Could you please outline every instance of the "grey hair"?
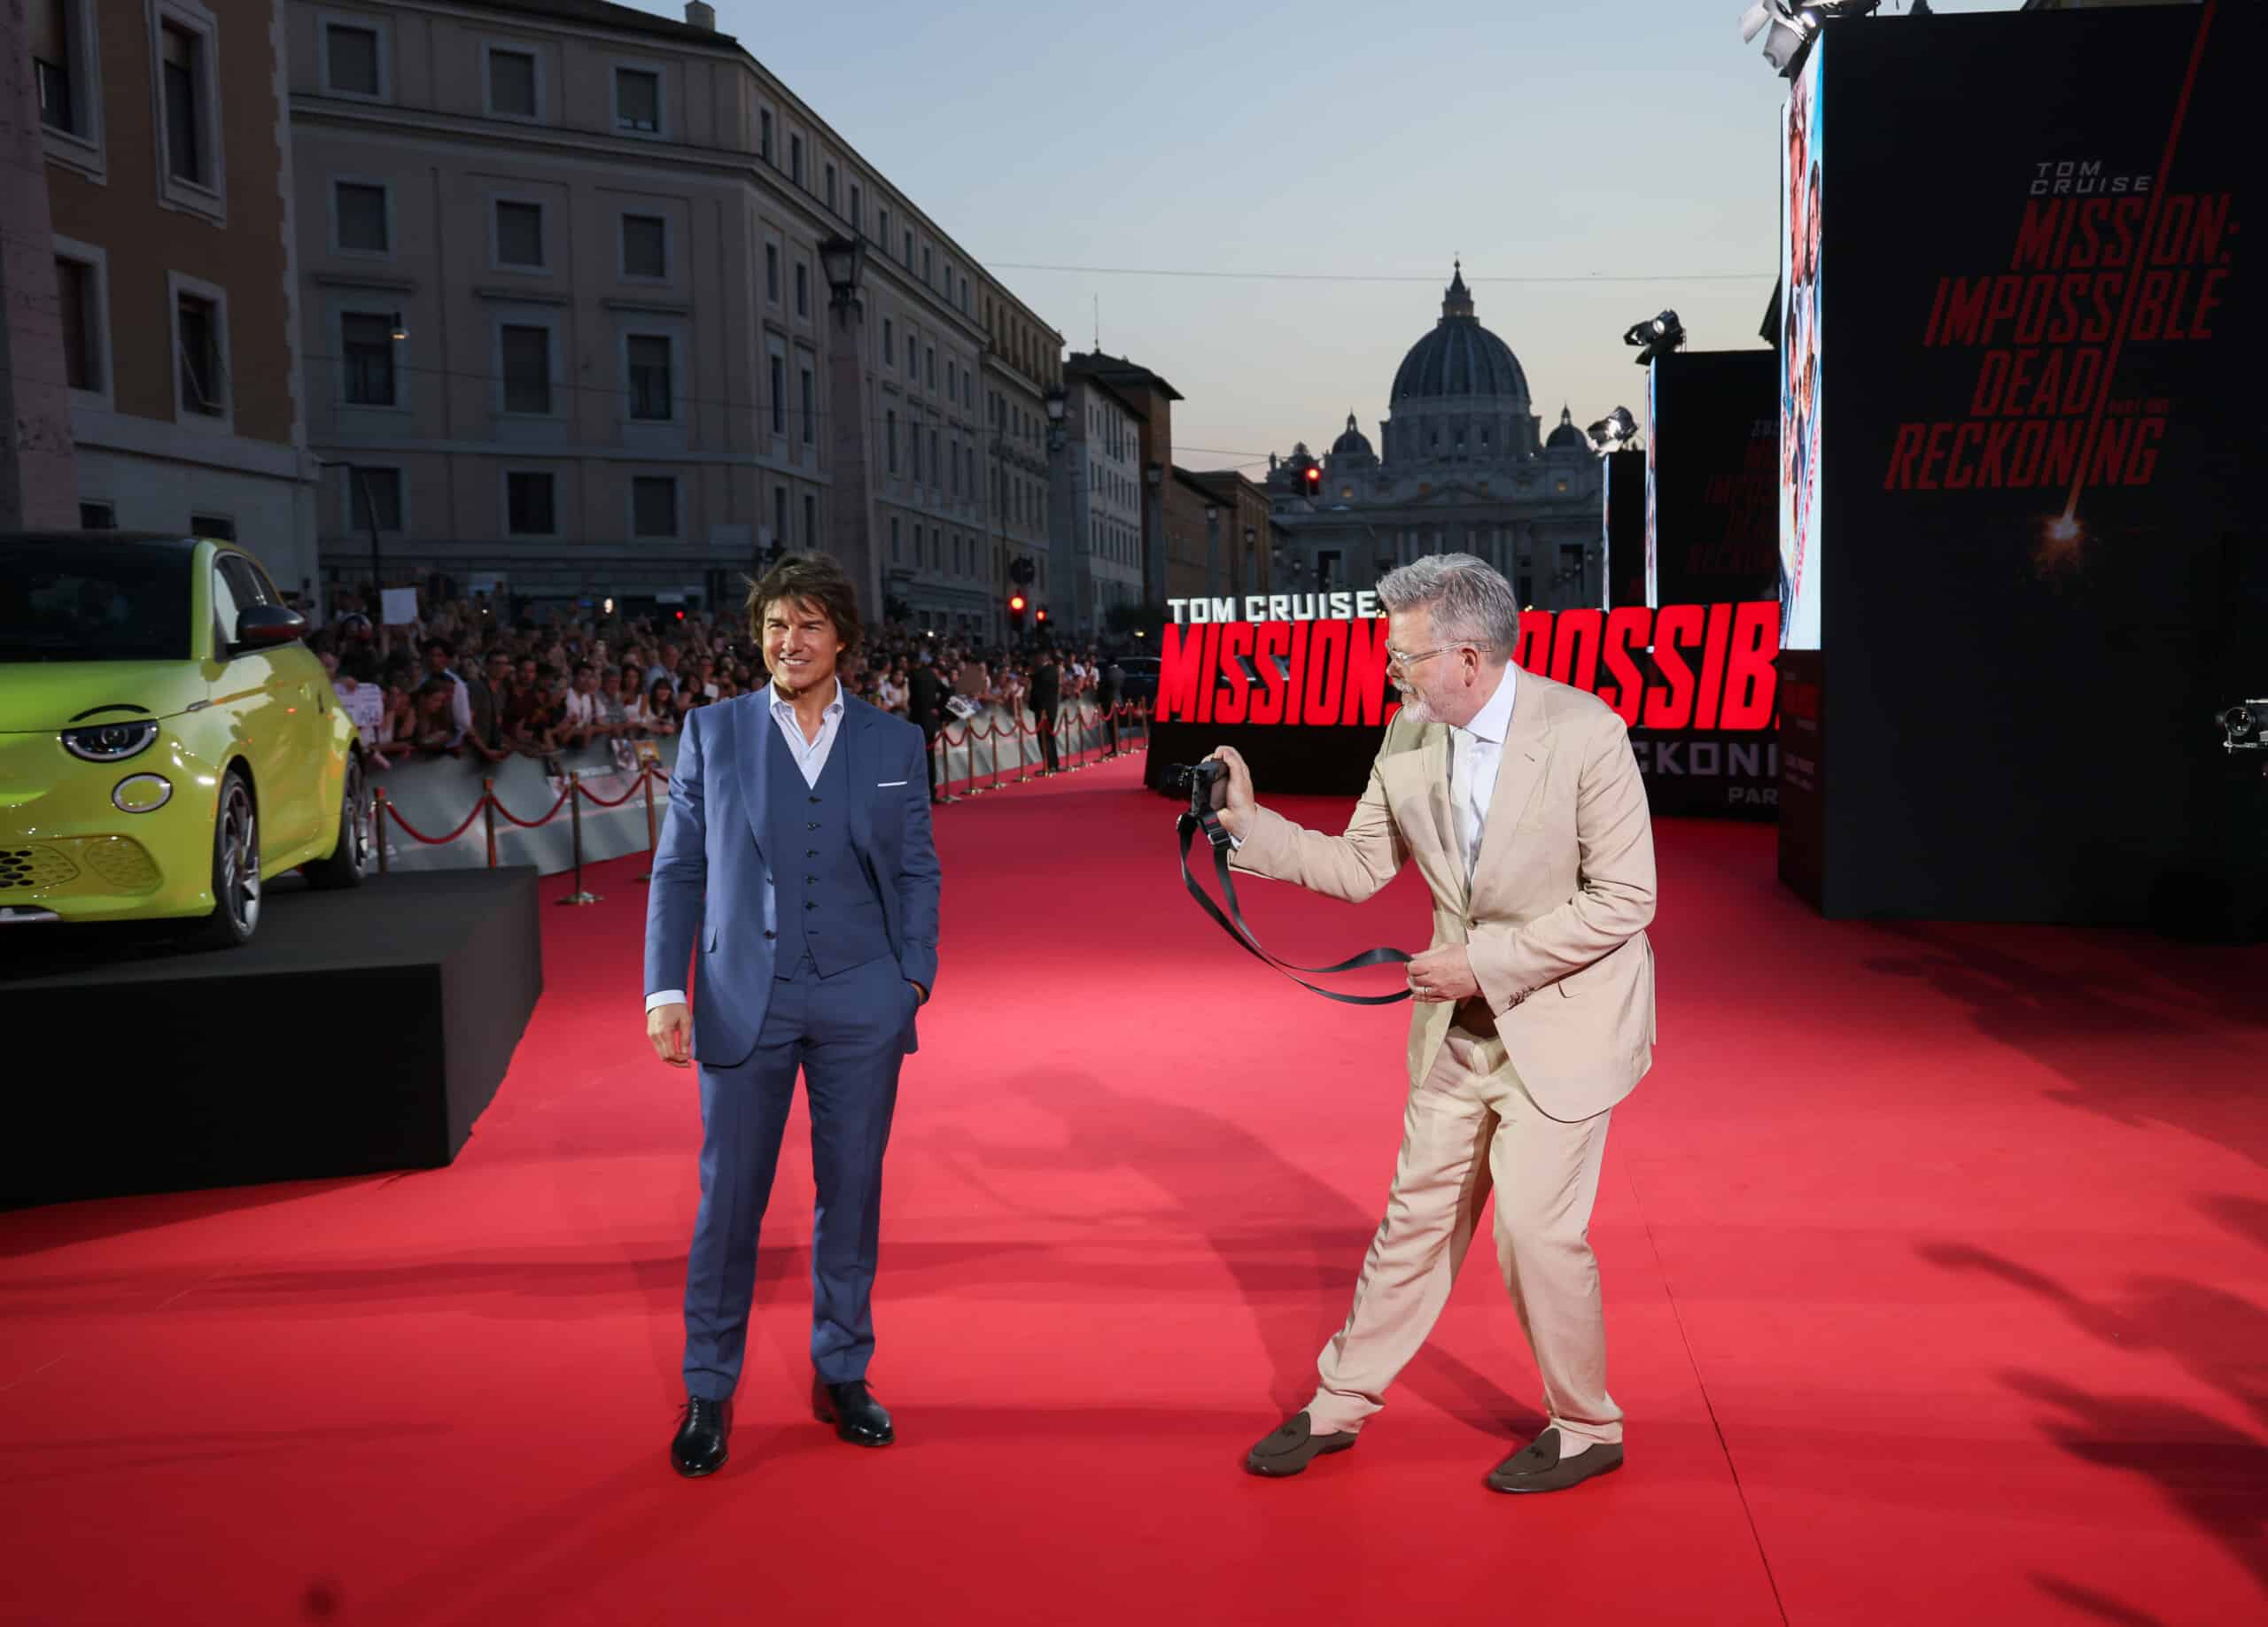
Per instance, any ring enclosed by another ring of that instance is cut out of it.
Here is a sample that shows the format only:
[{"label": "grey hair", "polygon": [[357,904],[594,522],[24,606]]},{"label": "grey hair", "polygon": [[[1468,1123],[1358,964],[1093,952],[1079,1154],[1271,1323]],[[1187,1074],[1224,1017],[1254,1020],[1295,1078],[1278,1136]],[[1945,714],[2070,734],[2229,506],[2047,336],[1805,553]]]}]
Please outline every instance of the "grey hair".
[{"label": "grey hair", "polygon": [[1481,559],[1465,553],[1427,555],[1388,572],[1377,585],[1377,597],[1389,613],[1431,608],[1437,634],[1488,648],[1508,661],[1516,649],[1519,606],[1512,586],[1498,570]]}]

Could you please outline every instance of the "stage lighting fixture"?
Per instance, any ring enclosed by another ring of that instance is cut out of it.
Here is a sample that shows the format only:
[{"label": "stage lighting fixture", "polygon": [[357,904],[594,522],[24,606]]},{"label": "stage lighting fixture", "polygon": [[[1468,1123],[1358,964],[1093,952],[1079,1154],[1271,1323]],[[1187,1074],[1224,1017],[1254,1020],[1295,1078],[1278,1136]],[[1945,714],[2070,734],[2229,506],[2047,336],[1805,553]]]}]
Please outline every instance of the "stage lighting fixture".
[{"label": "stage lighting fixture", "polygon": [[1647,365],[1658,356],[1682,347],[1687,336],[1674,310],[1665,310],[1654,318],[1632,325],[1624,335],[1625,344],[1640,349],[1640,354],[1635,359],[1638,365]]},{"label": "stage lighting fixture", "polygon": [[[1742,38],[1748,43],[1763,35],[1762,52],[1779,74],[1793,77],[1825,21],[1868,15],[1877,9],[1881,0],[1756,0],[1742,16]],[[1916,14],[1929,14],[1918,8]]]},{"label": "stage lighting fixture", "polygon": [[1627,407],[1618,407],[1612,414],[1589,426],[1587,434],[1595,449],[1603,453],[1621,450],[1637,436],[1637,426],[1634,416]]},{"label": "stage lighting fixture", "polygon": [[2225,749],[2231,752],[2243,751],[2260,752],[2268,751],[2268,699],[2257,699],[2241,701],[2226,709],[2219,717],[2225,735]]}]

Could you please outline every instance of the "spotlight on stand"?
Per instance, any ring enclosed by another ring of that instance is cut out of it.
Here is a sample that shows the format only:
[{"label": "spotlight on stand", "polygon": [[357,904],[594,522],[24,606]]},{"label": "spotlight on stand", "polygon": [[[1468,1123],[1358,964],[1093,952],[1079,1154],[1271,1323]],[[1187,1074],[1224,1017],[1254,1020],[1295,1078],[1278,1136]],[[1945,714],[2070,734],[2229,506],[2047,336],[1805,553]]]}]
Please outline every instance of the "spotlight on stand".
[{"label": "spotlight on stand", "polygon": [[1625,345],[1638,348],[1641,353],[1635,359],[1638,365],[1648,365],[1657,357],[1682,347],[1687,336],[1674,310],[1665,310],[1654,318],[1633,325],[1624,335]]},{"label": "spotlight on stand", "polygon": [[[1867,15],[1877,10],[1881,0],[1757,0],[1744,13],[1741,25],[1743,40],[1748,43],[1763,35],[1762,52],[1777,74],[1791,79],[1800,68],[1824,21]],[[1926,6],[1916,4],[1915,14],[1928,15]]]},{"label": "spotlight on stand", "polygon": [[1604,454],[1624,449],[1636,438],[1638,425],[1627,407],[1618,407],[1611,414],[1589,425],[1587,433],[1595,450]]},{"label": "spotlight on stand", "polygon": [[2219,717],[2225,737],[2224,747],[2227,752],[2268,752],[2268,699],[2256,699],[2241,701],[2226,709]]}]

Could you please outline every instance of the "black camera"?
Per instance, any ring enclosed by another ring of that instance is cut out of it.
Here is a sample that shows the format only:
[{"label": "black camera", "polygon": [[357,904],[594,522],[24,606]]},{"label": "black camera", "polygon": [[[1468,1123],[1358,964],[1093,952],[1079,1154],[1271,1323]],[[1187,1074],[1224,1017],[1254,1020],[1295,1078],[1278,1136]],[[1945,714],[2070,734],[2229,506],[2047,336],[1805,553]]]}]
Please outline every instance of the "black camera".
[{"label": "black camera", "polygon": [[1191,765],[1171,764],[1164,768],[1162,785],[1167,794],[1188,794],[1190,812],[1200,817],[1225,806],[1228,786],[1228,771],[1226,763],[1212,758]]}]

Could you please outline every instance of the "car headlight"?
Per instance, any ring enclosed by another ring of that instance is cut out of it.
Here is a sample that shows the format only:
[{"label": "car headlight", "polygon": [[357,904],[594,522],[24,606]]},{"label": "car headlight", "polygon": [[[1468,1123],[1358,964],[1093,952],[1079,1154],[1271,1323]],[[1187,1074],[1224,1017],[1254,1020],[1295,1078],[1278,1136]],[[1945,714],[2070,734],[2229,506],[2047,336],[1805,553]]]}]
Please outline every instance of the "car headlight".
[{"label": "car headlight", "polygon": [[77,757],[89,762],[113,763],[132,758],[146,749],[156,740],[159,724],[151,719],[90,725],[62,732],[60,738],[65,748]]}]

